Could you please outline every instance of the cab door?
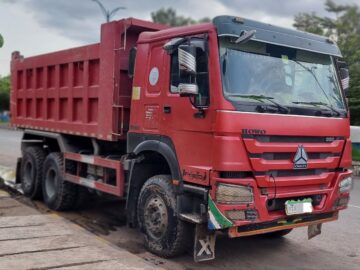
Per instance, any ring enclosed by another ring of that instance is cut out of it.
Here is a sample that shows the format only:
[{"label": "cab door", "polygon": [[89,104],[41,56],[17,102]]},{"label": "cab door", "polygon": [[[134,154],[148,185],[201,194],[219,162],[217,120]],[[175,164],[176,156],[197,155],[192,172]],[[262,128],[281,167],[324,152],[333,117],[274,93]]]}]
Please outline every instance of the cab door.
[{"label": "cab door", "polygon": [[183,179],[189,182],[205,185],[209,185],[209,177],[211,165],[212,147],[213,138],[212,125],[214,112],[212,102],[209,79],[209,52],[197,48],[196,59],[196,83],[199,89],[199,95],[191,97],[181,97],[178,88],[179,84],[183,82],[179,74],[179,65],[178,50],[175,50],[172,54],[164,53],[164,66],[167,73],[165,77],[162,104],[162,132],[170,137],[175,147]]},{"label": "cab door", "polygon": [[150,52],[150,56],[147,65],[146,70],[147,78],[144,79],[146,85],[144,88],[144,95],[142,107],[142,120],[143,133],[149,134],[150,133],[160,133],[161,119],[162,91],[164,91],[163,87],[164,83],[165,75],[163,64],[165,52],[160,44],[156,44],[151,48]]}]

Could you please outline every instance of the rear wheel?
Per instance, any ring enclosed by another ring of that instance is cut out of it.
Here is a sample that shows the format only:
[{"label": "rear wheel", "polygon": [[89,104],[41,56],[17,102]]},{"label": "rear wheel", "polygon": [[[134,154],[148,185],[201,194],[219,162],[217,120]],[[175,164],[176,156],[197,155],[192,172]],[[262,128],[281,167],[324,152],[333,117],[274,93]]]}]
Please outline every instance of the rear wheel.
[{"label": "rear wheel", "polygon": [[41,198],[42,193],[41,192],[41,186],[43,175],[43,163],[46,157],[46,151],[42,147],[38,146],[30,146],[25,149],[24,152],[21,164],[21,185],[24,195],[32,199],[37,199]]},{"label": "rear wheel", "polygon": [[146,181],[141,190],[139,195],[137,211],[138,217],[138,223],[145,236],[145,244],[148,250],[155,254],[164,257],[172,257],[180,254],[184,252],[190,241],[189,225],[176,217],[176,196],[170,181],[171,177],[168,175],[157,175]]},{"label": "rear wheel", "polygon": [[63,174],[64,170],[62,154],[58,153],[49,154],[44,163],[44,173],[43,171],[44,178],[42,187],[43,193],[44,202],[50,209],[58,211],[71,209],[74,205],[76,200],[77,191],[77,187],[75,184],[65,181]]}]

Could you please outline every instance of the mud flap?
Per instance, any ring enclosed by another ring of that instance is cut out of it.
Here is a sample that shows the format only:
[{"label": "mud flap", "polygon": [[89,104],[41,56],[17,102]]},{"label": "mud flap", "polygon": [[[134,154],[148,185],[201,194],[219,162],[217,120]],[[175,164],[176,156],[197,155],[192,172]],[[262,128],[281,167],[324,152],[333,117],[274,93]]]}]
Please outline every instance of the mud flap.
[{"label": "mud flap", "polygon": [[195,231],[194,252],[194,261],[197,262],[205,261],[214,259],[215,257],[215,248],[216,236],[215,231],[209,231],[206,225],[207,224],[197,224],[196,227]]},{"label": "mud flap", "polygon": [[320,224],[313,224],[308,226],[308,239],[311,240],[309,239],[313,238],[318,235],[322,233],[321,232],[322,223],[318,223]]},{"label": "mud flap", "polygon": [[21,182],[21,166],[22,158],[18,158],[17,160],[16,167],[16,171],[15,182],[16,184],[20,184]]}]

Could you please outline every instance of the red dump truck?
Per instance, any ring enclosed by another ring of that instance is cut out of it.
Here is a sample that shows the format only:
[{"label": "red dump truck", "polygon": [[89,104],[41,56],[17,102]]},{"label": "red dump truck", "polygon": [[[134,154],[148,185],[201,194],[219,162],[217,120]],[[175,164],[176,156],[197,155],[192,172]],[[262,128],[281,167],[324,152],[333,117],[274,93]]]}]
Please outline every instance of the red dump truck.
[{"label": "red dump truck", "polygon": [[23,156],[18,160],[17,179],[27,197],[41,199],[53,210],[67,210],[73,207],[84,190],[90,189],[126,199],[127,222],[130,226],[139,228],[144,235],[146,247],[152,252],[163,257],[171,257],[193,248],[195,261],[214,259],[216,232],[222,232],[232,238],[260,234],[282,237],[296,227],[308,226],[310,238],[320,233],[322,223],[337,220],[339,211],[347,207],[352,182],[351,173],[351,143],[349,139],[349,112],[346,100],[349,78],[347,69],[336,43],[327,38],[232,16],[218,16],[210,23],[179,27],[170,27],[131,18],[102,24],[100,43],[27,58],[17,52],[13,52],[11,66],[11,124],[24,131],[21,147]]}]

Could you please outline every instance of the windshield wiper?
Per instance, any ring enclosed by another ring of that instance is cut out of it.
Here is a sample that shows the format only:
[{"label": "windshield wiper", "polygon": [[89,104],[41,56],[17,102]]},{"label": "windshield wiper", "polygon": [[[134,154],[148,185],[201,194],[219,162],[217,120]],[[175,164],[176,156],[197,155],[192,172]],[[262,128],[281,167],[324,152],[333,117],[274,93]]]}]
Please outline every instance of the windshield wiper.
[{"label": "windshield wiper", "polygon": [[[314,71],[310,68],[304,65],[304,64],[297,60],[292,60],[299,65],[311,74],[315,80],[315,81],[319,87],[322,91],[324,95],[329,102],[330,104],[330,100],[326,92],[319,81]],[[321,105],[323,104],[318,104]]]},{"label": "windshield wiper", "polygon": [[328,104],[327,104],[323,102],[306,102],[294,101],[291,103],[297,104],[301,104],[317,106],[323,106],[329,109],[334,113],[335,113],[336,116],[340,116],[341,114],[340,112]]},{"label": "windshield wiper", "polygon": [[[287,114],[290,112],[290,109],[274,101],[274,97],[270,97],[262,95],[251,95],[233,94],[229,94],[229,96],[234,97],[238,97],[251,99],[262,102],[264,100],[266,100],[270,102],[277,108],[279,112]],[[260,105],[260,108],[258,105],[257,110],[263,111],[265,111],[269,110],[265,107]],[[270,105],[272,104],[267,104]]]}]

